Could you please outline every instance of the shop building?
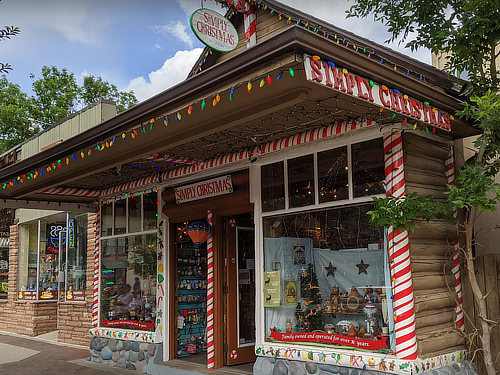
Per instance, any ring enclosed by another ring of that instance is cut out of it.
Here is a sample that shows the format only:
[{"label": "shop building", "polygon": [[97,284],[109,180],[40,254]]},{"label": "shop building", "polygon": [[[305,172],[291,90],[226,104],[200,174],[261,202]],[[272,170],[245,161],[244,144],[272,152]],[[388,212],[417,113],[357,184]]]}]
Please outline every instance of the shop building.
[{"label": "shop building", "polygon": [[[467,372],[460,364],[465,358],[462,311],[459,268],[448,265],[457,238],[453,223],[437,222],[420,223],[412,232],[373,227],[368,216],[374,198],[417,193],[443,197],[460,156],[454,157],[453,140],[476,134],[475,128],[451,115],[463,106],[447,74],[273,1],[259,1],[246,9],[231,8],[226,20],[214,24],[233,25],[240,38],[225,38],[225,43],[238,45],[228,53],[205,49],[186,81],[91,129],[0,171],[0,197],[6,205],[20,207],[30,205],[86,208],[95,218],[93,255],[87,255],[87,286],[92,285],[91,359],[97,362],[153,373],[162,365],[203,364],[210,368],[233,366],[259,374],[304,373],[370,370],[399,374],[411,374],[454,365],[454,372]],[[456,280],[457,296],[448,289],[452,280]],[[207,11],[205,19],[221,17]]]}]

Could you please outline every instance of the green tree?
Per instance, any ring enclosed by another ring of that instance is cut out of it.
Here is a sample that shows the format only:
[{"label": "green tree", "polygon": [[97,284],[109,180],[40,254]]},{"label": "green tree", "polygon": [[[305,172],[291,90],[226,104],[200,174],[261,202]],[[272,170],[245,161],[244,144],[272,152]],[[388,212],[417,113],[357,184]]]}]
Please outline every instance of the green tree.
[{"label": "green tree", "polygon": [[377,199],[374,208],[370,213],[372,221],[380,225],[390,225],[408,229],[418,220],[429,220],[451,212],[458,213],[458,230],[465,238],[462,248],[472,293],[478,309],[479,323],[478,332],[484,366],[488,375],[494,375],[496,371],[491,345],[492,328],[498,324],[487,314],[486,299],[489,293],[498,291],[484,291],[480,286],[475,272],[474,241],[474,230],[477,217],[481,212],[494,210],[500,201],[500,186],[494,181],[500,165],[500,86],[497,60],[500,54],[500,8],[497,0],[437,0],[430,2],[426,0],[357,0],[347,13],[351,17],[366,17],[372,14],[376,20],[386,25],[391,35],[390,41],[399,39],[414,50],[421,47],[429,48],[433,53],[444,53],[447,58],[446,68],[451,73],[467,73],[473,88],[473,94],[463,110],[457,114],[476,124],[482,133],[475,142],[476,154],[458,171],[456,183],[450,187],[446,199],[441,202],[414,194],[402,199],[391,198]]},{"label": "green tree", "polygon": [[75,75],[66,69],[44,66],[41,72],[41,76],[37,78],[32,74],[33,83],[32,87],[33,95],[29,96],[17,85],[8,81],[6,77],[0,78],[0,153],[24,141],[38,132],[62,121],[76,111],[86,106],[94,104],[100,100],[110,100],[116,103],[119,112],[126,110],[137,103],[137,99],[132,91],[119,91],[115,85],[105,81],[100,77],[91,75],[84,78],[82,85],[78,85]]},{"label": "green tree", "polygon": [[33,119],[40,123],[41,127],[44,129],[62,121],[80,108],[94,104],[100,100],[110,100],[116,103],[118,112],[124,111],[137,103],[137,99],[132,91],[119,91],[115,85],[103,80],[101,77],[90,75],[84,77],[82,85],[78,85],[75,75],[66,69],[53,66],[43,66],[40,78],[36,78],[32,74],[34,95],[32,98],[34,105]]},{"label": "green tree", "polygon": [[41,73],[41,77],[33,81],[32,87],[34,94],[33,100],[34,104],[34,109],[33,118],[41,123],[42,128],[46,128],[63,120],[77,109],[79,97],[79,88],[74,74],[65,69],[60,69],[54,66],[50,67],[44,66]]},{"label": "green tree", "polygon": [[32,104],[32,100],[23,92],[19,86],[9,82],[5,77],[0,78],[0,149],[2,152],[27,139],[37,133],[38,128],[32,125],[31,114],[33,109]]},{"label": "green tree", "polygon": [[80,89],[80,97],[84,105],[89,105],[103,99],[115,102],[119,113],[131,107],[137,103],[137,100],[133,92],[129,91],[119,91],[115,85],[105,81],[100,77],[89,75],[84,77],[82,86]]},{"label": "green tree", "polygon": [[386,25],[391,35],[390,42],[398,39],[413,50],[423,47],[429,49],[434,53],[443,53],[448,56],[447,71],[455,73],[466,72],[477,94],[482,94],[489,90],[497,91],[499,84],[499,73],[496,61],[500,54],[498,46],[500,39],[500,8],[498,0],[437,0],[430,2],[426,0],[356,0],[356,2],[347,12],[349,17],[359,17],[363,18],[373,15],[375,20]]}]

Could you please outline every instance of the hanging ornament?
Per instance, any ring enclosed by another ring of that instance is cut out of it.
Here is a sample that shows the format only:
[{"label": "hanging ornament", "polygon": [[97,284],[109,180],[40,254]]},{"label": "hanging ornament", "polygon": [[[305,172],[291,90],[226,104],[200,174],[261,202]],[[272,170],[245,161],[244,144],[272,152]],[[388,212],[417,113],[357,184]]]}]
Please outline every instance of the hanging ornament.
[{"label": "hanging ornament", "polygon": [[369,266],[369,264],[365,263],[361,258],[361,262],[355,266],[358,267],[358,274],[363,274],[361,273],[367,274],[367,269]]},{"label": "hanging ornament", "polygon": [[229,100],[232,101],[234,97],[235,93],[235,87],[231,87],[230,91],[229,92]]},{"label": "hanging ornament", "polygon": [[168,127],[168,115],[165,115],[163,118],[163,123],[164,127]]},{"label": "hanging ornament", "polygon": [[373,80],[369,80],[369,84],[372,89],[375,85],[375,82]]},{"label": "hanging ornament", "polygon": [[319,61],[322,59],[317,55],[313,55],[312,58],[313,61]]},{"label": "hanging ornament", "polygon": [[259,87],[262,88],[265,86],[265,82],[264,79],[261,79],[260,84],[259,82]]},{"label": "hanging ornament", "polygon": [[207,241],[210,229],[208,224],[206,220],[197,220],[189,223],[186,228],[186,232],[194,244],[202,244]]},{"label": "hanging ornament", "polygon": [[252,83],[249,81],[247,84],[247,91],[250,93],[253,87]]},{"label": "hanging ornament", "polygon": [[277,80],[281,80],[283,77],[283,72],[281,71],[277,73],[276,78]]},{"label": "hanging ornament", "polygon": [[182,119],[182,114],[179,112],[177,112],[176,116],[178,121],[181,121]]},{"label": "hanging ornament", "polygon": [[266,77],[266,81],[267,85],[271,85],[272,83],[272,79],[271,75],[269,75]]},{"label": "hanging ornament", "polygon": [[206,106],[206,101],[204,98],[201,102],[201,109],[204,110],[205,110]]},{"label": "hanging ornament", "polygon": [[295,71],[293,67],[290,67],[289,69],[289,73],[290,77],[294,78],[295,76]]},{"label": "hanging ornament", "polygon": [[193,106],[191,105],[189,105],[187,109],[188,116],[189,115],[191,115],[193,111]]}]

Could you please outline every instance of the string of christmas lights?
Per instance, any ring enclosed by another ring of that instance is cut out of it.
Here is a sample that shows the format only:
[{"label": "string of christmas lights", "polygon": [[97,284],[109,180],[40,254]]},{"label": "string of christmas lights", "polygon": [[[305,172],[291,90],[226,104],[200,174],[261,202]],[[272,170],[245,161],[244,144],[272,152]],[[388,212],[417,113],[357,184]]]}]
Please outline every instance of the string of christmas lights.
[{"label": "string of christmas lights", "polygon": [[[254,7],[263,11],[268,11],[271,15],[277,17],[280,21],[285,19],[288,25],[294,24],[305,28],[332,41],[338,45],[344,46],[373,60],[382,65],[386,66],[407,76],[423,82],[429,81],[423,74],[397,63],[378,53],[375,49],[359,43],[324,26],[309,20],[303,19],[295,15],[288,14],[282,10],[271,6],[262,0],[249,0],[248,2]],[[202,66],[206,61],[207,57],[212,54],[212,50],[206,47],[201,57],[195,70],[198,74],[202,70]],[[225,0],[215,0],[224,6],[228,6]],[[234,9],[230,8],[230,12],[226,16],[230,18],[234,13]]]},{"label": "string of christmas lights", "polygon": [[231,103],[243,87],[247,94],[252,94],[258,89],[262,89],[273,84],[276,81],[281,81],[287,76],[292,79],[296,77],[298,70],[296,66],[290,66],[285,69],[281,69],[277,71],[266,73],[255,78],[240,82],[226,89],[201,98],[176,110],[154,117],[126,131],[123,131],[96,143],[92,146],[84,148],[66,155],[40,167],[35,168],[26,173],[18,175],[16,177],[0,183],[0,190],[6,190],[12,188],[17,185],[38,179],[55,173],[73,162],[87,159],[110,149],[120,141],[134,140],[149,133],[155,129],[158,123],[166,127],[173,122],[182,122],[183,118],[191,116],[196,111],[206,111],[217,106],[222,102],[222,98],[227,95],[228,103]]}]

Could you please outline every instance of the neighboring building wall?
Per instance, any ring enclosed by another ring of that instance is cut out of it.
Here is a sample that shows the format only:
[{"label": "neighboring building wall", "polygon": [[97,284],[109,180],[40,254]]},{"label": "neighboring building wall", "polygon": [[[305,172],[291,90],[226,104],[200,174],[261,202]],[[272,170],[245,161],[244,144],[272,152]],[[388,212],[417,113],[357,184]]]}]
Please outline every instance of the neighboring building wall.
[{"label": "neighboring building wall", "polygon": [[0,302],[0,330],[2,330],[25,335],[34,336],[53,331],[57,328],[57,302],[17,301],[17,280],[18,258],[19,240],[18,225],[10,226],[9,265],[8,299]]},{"label": "neighboring building wall", "polygon": [[0,330],[31,336],[35,336],[52,331],[58,330],[58,341],[86,346],[90,343],[89,330],[91,326],[92,290],[92,279],[94,263],[93,259],[96,231],[96,214],[88,214],[87,241],[87,272],[86,301],[63,302],[21,301],[17,299],[19,236],[18,225],[10,226],[9,266],[8,300],[0,300]]},{"label": "neighboring building wall", "polygon": [[96,235],[96,224],[97,214],[88,214],[87,241],[87,247],[86,292],[85,302],[59,302],[57,322],[58,334],[58,341],[81,345],[88,346],[90,342],[89,330],[92,326],[91,321],[93,280],[94,262],[94,251]]}]

